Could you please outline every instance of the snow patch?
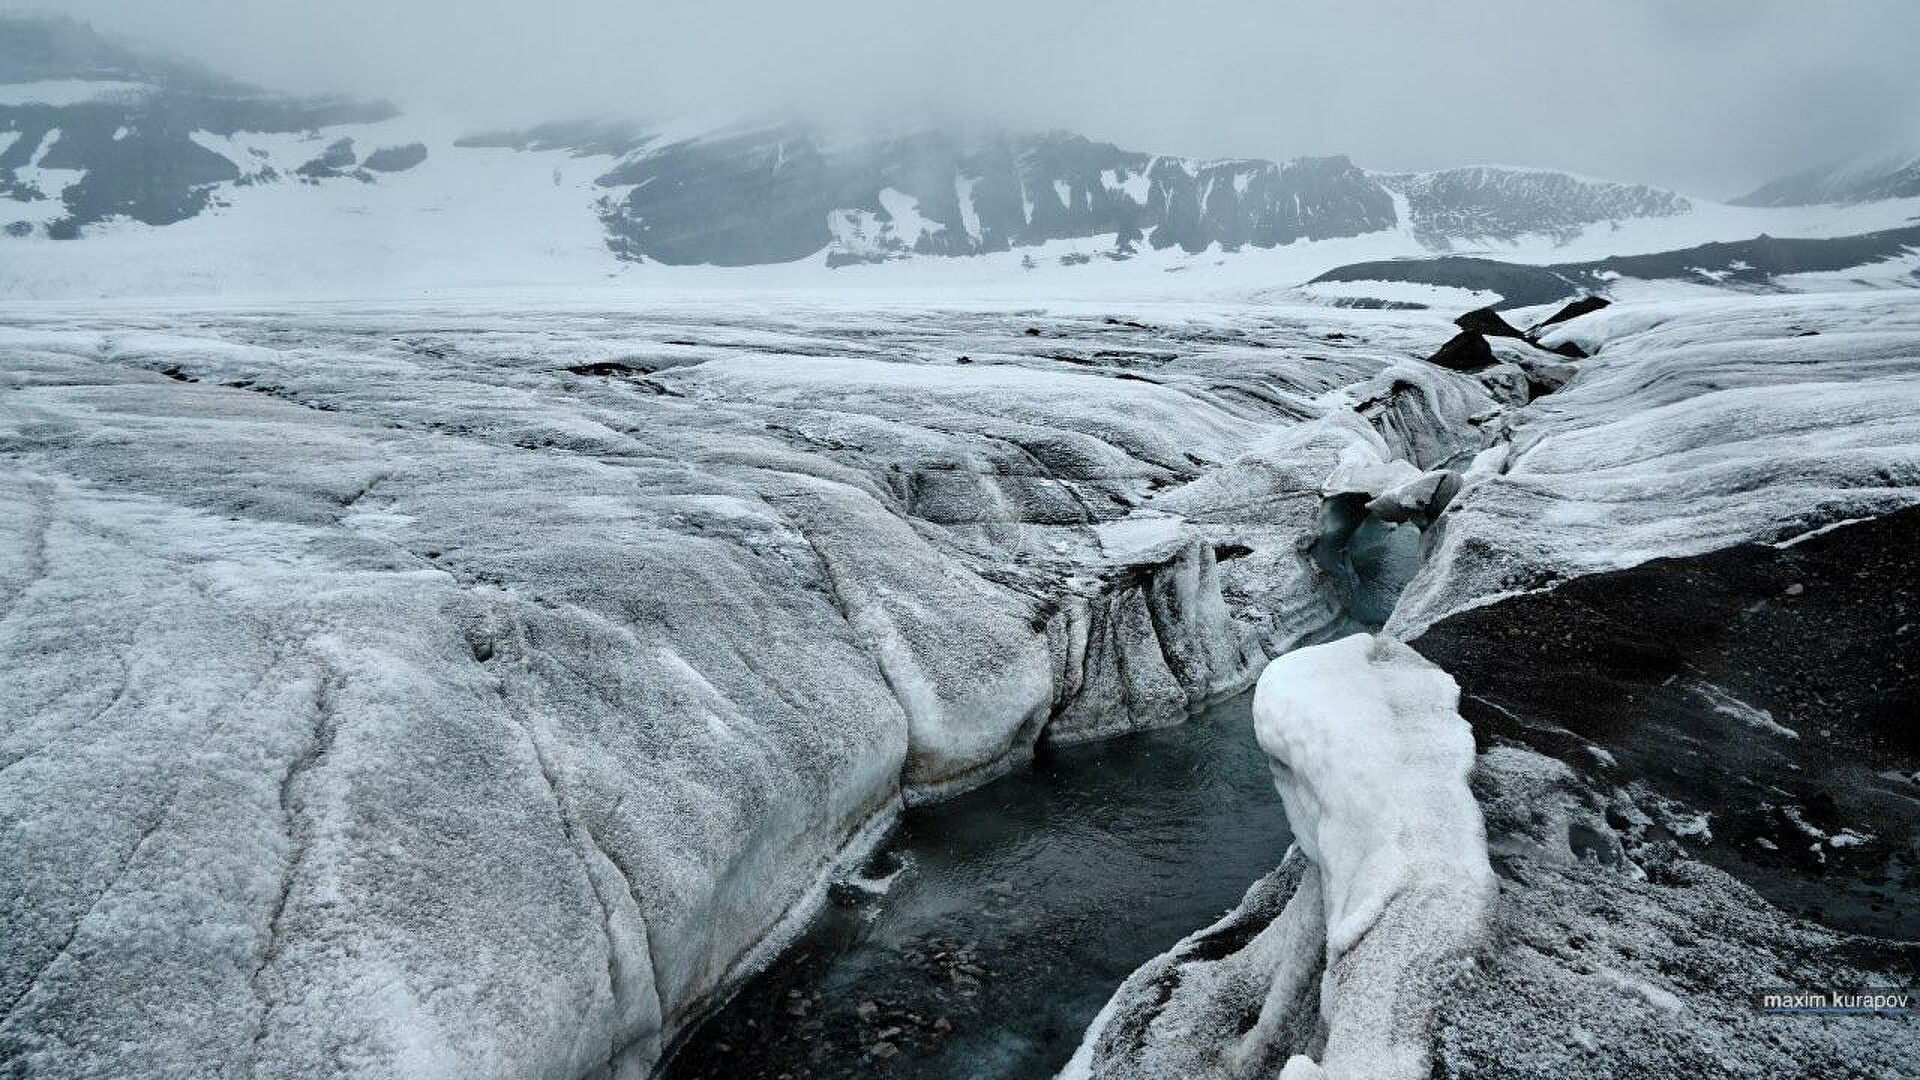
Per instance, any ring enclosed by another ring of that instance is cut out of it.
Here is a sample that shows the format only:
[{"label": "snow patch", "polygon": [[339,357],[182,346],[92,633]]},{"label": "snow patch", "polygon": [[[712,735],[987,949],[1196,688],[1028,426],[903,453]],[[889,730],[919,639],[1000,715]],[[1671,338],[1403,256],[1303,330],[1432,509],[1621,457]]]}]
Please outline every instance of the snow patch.
[{"label": "snow patch", "polygon": [[943,223],[920,214],[918,201],[908,194],[889,187],[879,191],[879,199],[890,220],[891,230],[894,236],[903,247],[910,249],[923,237],[940,232],[945,227]]},{"label": "snow patch", "polygon": [[1738,698],[1723,688],[1711,683],[1697,682],[1692,686],[1693,691],[1704,700],[1717,712],[1756,730],[1792,739],[1801,737],[1798,732],[1777,722],[1769,711],[1750,704]]},{"label": "snow patch", "polygon": [[973,198],[973,190],[977,178],[960,175],[955,176],[955,193],[964,228],[969,238],[977,244],[983,238],[978,211]]},{"label": "snow patch", "polygon": [[1102,172],[1103,185],[1107,190],[1123,195],[1137,207],[1145,208],[1151,188],[1151,181],[1146,172],[1136,172],[1118,169],[1109,169]]}]

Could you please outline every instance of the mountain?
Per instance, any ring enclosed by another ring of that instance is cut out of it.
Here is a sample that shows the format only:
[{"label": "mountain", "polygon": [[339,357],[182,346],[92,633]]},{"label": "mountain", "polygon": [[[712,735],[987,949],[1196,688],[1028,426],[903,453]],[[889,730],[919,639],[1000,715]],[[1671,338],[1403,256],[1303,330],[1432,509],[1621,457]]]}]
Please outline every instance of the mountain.
[{"label": "mountain", "polygon": [[1071,238],[1114,235],[1116,255],[1130,254],[1138,244],[1198,252],[1215,245],[1226,251],[1363,235],[1403,225],[1395,200],[1403,197],[1415,235],[1434,248],[1471,240],[1569,236],[1589,225],[1614,219],[1682,214],[1690,205],[1684,197],[1643,186],[1584,180],[1557,172],[1484,167],[1421,174],[1375,175],[1357,167],[1345,157],[1205,160],[1132,151],[1067,132],[992,136],[968,142],[940,130],[837,146],[801,126],[780,126],[685,141],[658,141],[636,145],[598,182],[611,188],[632,187],[606,213],[613,246],[623,256],[667,262],[745,263],[795,260],[827,249],[829,263],[882,260],[904,254],[966,255]]},{"label": "mountain", "polygon": [[940,129],[850,142],[833,141],[800,124],[778,124],[680,140],[644,137],[596,181],[613,192],[604,214],[613,250],[622,257],[662,262],[734,265],[798,260],[825,250],[830,264],[883,260],[904,255],[971,255],[1063,239],[1112,235],[1119,256],[1143,245],[1197,252],[1217,244],[1225,250],[1358,235],[1394,227],[1395,213],[1391,195],[1345,157],[1305,158],[1283,163],[1251,159],[1205,161],[1131,151],[1070,133],[995,134],[968,140]]},{"label": "mountain", "polygon": [[[517,220],[570,215],[598,232],[607,261],[740,266],[821,258],[829,267],[913,256],[977,255],[1063,240],[1112,237],[1094,249],[1114,259],[1148,249],[1232,251],[1401,231],[1436,249],[1533,237],[1561,243],[1593,224],[1686,213],[1689,201],[1670,192],[1540,170],[1481,167],[1417,174],[1373,174],[1343,157],[1205,160],[1127,149],[1066,131],[965,133],[937,126],[849,138],[784,118],[695,128],[607,122],[568,123],[454,137],[383,102],[282,96],[114,40],[79,22],[58,18],[0,18],[0,225],[14,238],[78,239],[118,220],[162,227],[228,209],[246,187],[376,185],[443,154],[452,165],[407,182],[438,209],[465,209],[460,235],[517,228]],[[499,176],[500,152],[552,158],[553,184],[540,167]],[[309,202],[279,200],[274,223],[314,210]],[[556,194],[561,172],[588,174]],[[479,189],[493,199],[483,210],[470,204]]]},{"label": "mountain", "polygon": [[1854,203],[1886,199],[1920,197],[1920,153],[1906,153],[1872,156],[1839,163],[1831,163],[1772,181],[1750,193],[1731,201],[1737,205],[1763,207],[1795,206],[1834,203]]},{"label": "mountain", "polygon": [[0,206],[0,220],[9,236],[24,236],[40,230],[54,239],[74,239],[87,226],[121,216],[148,225],[166,225],[203,213],[223,186],[285,180],[271,165],[239,163],[207,146],[208,138],[247,133],[305,132],[335,125],[376,121],[394,115],[393,106],[338,98],[303,99],[274,95],[178,61],[149,55],[100,35],[86,24],[59,18],[0,19],[0,197],[22,206]]},{"label": "mountain", "polygon": [[1461,238],[1513,240],[1532,234],[1544,234],[1565,243],[1590,224],[1636,218],[1675,216],[1691,210],[1690,200],[1669,191],[1648,186],[1587,179],[1549,170],[1478,166],[1415,174],[1384,175],[1379,178],[1382,184],[1406,197],[1413,234],[1430,247],[1445,249]]}]

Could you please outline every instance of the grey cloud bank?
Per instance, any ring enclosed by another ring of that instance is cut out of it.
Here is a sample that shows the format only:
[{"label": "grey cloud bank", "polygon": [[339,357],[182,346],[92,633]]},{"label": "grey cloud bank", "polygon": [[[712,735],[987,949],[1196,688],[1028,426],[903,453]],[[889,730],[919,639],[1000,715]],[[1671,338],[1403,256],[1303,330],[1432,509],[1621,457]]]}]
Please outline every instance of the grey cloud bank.
[{"label": "grey cloud bank", "polygon": [[1261,3],[1254,0],[1037,4],[990,0],[959,6],[854,0],[798,5],[729,1],[545,5],[512,0],[396,4],[351,0],[322,5],[195,0],[159,5],[131,0],[65,0],[54,9],[276,88],[389,96],[407,105],[514,123],[578,114],[658,115],[798,108],[843,123],[937,114],[1033,127],[1066,126],[1131,145],[1193,155],[1348,154],[1373,169],[1419,169],[1485,161],[1543,166],[1663,184],[1709,196],[1729,196],[1819,160],[1920,143],[1913,75],[1920,5],[1887,1],[1809,5],[1766,0],[1740,3]]}]

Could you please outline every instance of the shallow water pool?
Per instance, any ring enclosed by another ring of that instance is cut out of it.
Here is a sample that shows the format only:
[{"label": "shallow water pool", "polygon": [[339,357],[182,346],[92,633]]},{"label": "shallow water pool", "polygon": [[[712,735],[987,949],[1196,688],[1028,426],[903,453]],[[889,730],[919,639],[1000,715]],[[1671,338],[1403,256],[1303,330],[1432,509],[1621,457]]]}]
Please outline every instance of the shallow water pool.
[{"label": "shallow water pool", "polygon": [[1181,727],[1046,752],[1034,765],[953,800],[911,810],[869,868],[870,887],[839,886],[826,911],[773,967],[748,983],[730,1003],[689,1035],[663,1074],[672,1080],[738,1080],[829,1077],[1042,1078],[1062,1067],[1112,990],[1137,966],[1232,907],[1251,883],[1278,864],[1291,838],[1266,763],[1251,734],[1250,691],[1214,706]]}]

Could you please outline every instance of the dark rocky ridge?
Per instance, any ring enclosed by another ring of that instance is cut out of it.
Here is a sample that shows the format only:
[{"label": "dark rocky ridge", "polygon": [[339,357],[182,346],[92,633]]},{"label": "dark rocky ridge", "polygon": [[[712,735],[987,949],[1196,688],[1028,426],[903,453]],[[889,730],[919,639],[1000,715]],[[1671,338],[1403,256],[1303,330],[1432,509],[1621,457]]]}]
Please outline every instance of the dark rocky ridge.
[{"label": "dark rocky ridge", "polygon": [[1579,293],[1606,292],[1613,277],[1680,281],[1764,291],[1775,288],[1775,277],[1787,274],[1840,271],[1888,260],[1920,249],[1920,225],[1843,237],[1806,239],[1760,236],[1750,240],[1712,243],[1671,251],[1559,264],[1531,265],[1460,256],[1363,262],[1339,267],[1315,277],[1312,282],[1404,282],[1495,292],[1503,298],[1492,307],[1500,310],[1555,302]]},{"label": "dark rocky ridge", "polygon": [[[1360,235],[1397,226],[1394,192],[1404,195],[1417,236],[1436,247],[1456,239],[1544,234],[1564,238],[1595,222],[1687,212],[1687,199],[1658,189],[1578,179],[1557,173],[1482,167],[1383,177],[1357,168],[1346,157],[1202,161],[1127,150],[1067,132],[965,139],[939,130],[836,146],[801,125],[770,125],[655,146],[629,130],[624,160],[599,181],[606,186],[638,185],[606,213],[614,249],[625,257],[677,262],[742,263],[802,259],[830,245],[830,262],[874,261],[904,254],[969,255],[1060,239],[1114,235],[1116,256],[1129,255],[1139,244],[1197,252],[1214,245],[1227,250]],[[475,145],[578,146],[602,151],[623,145],[621,133],[603,124],[487,136]],[[881,193],[889,189],[910,200],[926,228],[906,234]]]},{"label": "dark rocky ridge", "polygon": [[[838,262],[873,261],[903,254],[967,255],[1062,239],[1113,234],[1120,255],[1140,244],[1198,252],[1215,243],[1229,249],[1358,235],[1394,225],[1392,196],[1343,156],[1277,163],[1247,159],[1205,163],[1128,151],[1066,132],[996,136],[969,142],[937,130],[849,145],[832,144],[800,125],[779,125],[634,149],[598,181],[604,187],[634,186],[605,215],[614,250],[623,257],[673,263],[743,264],[797,260],[831,246],[830,258]],[[899,197],[910,198],[927,227],[909,235],[895,216]],[[537,145],[540,135],[515,137]],[[885,192],[899,192],[890,208]]]},{"label": "dark rocky ridge", "polygon": [[428,149],[424,144],[415,142],[409,144],[379,148],[369,153],[362,163],[365,168],[378,172],[404,172],[424,162],[428,156]]},{"label": "dark rocky ridge", "polygon": [[1465,331],[1471,331],[1487,336],[1497,336],[1517,338],[1525,338],[1524,333],[1507,322],[1491,307],[1476,309],[1458,316],[1454,321],[1455,325]]},{"label": "dark rocky ridge", "polygon": [[1500,360],[1492,352],[1484,336],[1475,330],[1463,329],[1427,358],[1429,362],[1450,370],[1465,372],[1473,372],[1494,366]]},{"label": "dark rocky ridge", "polygon": [[1556,325],[1610,306],[1609,301],[1599,297],[1589,295],[1566,305],[1530,329],[1529,334],[1536,334],[1546,327]]}]

